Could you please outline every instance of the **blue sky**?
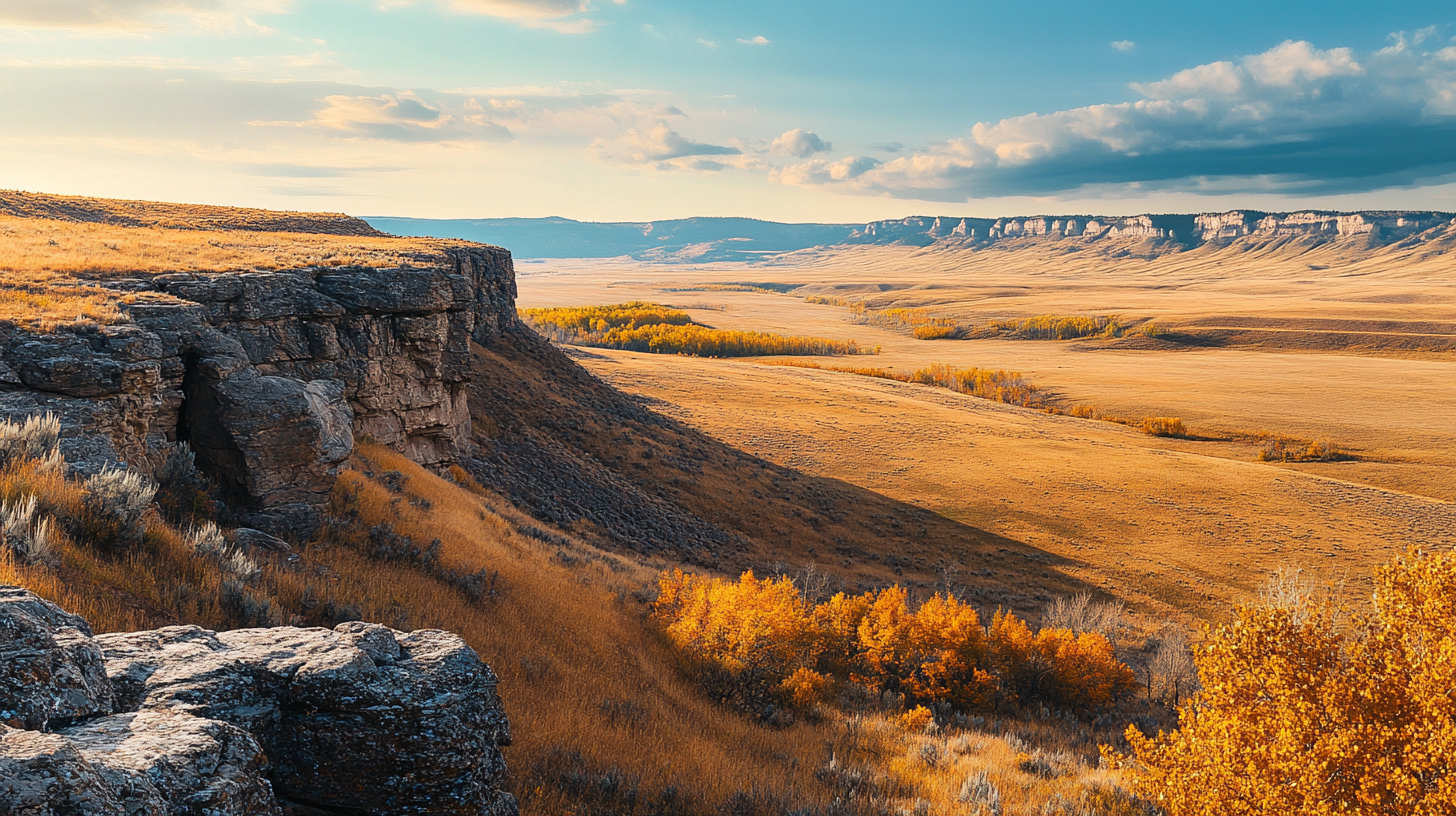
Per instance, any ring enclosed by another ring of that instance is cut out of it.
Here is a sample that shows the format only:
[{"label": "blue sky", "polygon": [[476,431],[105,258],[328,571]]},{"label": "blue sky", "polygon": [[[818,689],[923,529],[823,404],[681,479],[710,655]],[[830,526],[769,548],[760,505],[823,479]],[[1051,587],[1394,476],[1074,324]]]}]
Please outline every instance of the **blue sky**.
[{"label": "blue sky", "polygon": [[1371,207],[1456,209],[1456,6],[1448,2],[1159,2],[921,3],[591,0],[0,0],[0,187],[82,194],[427,217],[563,216],[604,221],[732,214],[792,221],[859,221],[916,214],[975,215]]}]

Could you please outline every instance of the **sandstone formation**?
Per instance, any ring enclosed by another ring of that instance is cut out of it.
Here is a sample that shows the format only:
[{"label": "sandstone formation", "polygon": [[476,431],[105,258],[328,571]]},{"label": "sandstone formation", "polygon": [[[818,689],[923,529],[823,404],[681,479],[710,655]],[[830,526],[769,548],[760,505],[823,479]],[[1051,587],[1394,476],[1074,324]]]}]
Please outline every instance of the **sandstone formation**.
[{"label": "sandstone formation", "polygon": [[509,252],[491,246],[450,247],[425,266],[397,268],[324,267],[281,272],[177,274],[109,282],[110,286],[157,295],[129,307],[129,323],[40,332],[10,326],[0,330],[0,415],[11,419],[49,409],[62,417],[66,460],[84,472],[140,456],[166,442],[189,441],[199,463],[251,525],[271,533],[306,534],[316,524],[315,511],[331,490],[337,466],[350,455],[355,434],[366,434],[431,467],[453,464],[469,444],[470,416],[465,400],[471,342],[487,344],[514,320],[515,281]]},{"label": "sandstone formation", "polygon": [[441,814],[514,816],[515,799],[499,789],[506,771],[499,747],[509,743],[509,727],[495,690],[496,677],[458,637],[438,630],[404,633],[361,621],[342,624],[333,630],[280,627],[216,633],[188,625],[147,632],[93,636],[84,621],[16,587],[0,587],[0,814],[103,816],[145,814],[237,815],[282,813],[282,808],[341,814]]}]

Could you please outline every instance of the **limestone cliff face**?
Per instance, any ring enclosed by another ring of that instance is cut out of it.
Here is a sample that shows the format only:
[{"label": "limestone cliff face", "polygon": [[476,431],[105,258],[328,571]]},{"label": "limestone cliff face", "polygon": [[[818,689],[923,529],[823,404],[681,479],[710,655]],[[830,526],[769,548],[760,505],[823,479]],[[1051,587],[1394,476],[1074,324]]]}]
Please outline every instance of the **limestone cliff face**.
[{"label": "limestone cliff face", "polygon": [[509,252],[480,245],[450,249],[415,266],[388,269],[323,267],[281,272],[164,275],[112,284],[135,290],[154,290],[174,297],[173,303],[132,306],[127,324],[45,332],[0,328],[0,413],[12,417],[49,409],[60,414],[67,431],[63,449],[70,463],[84,470],[139,457],[164,442],[188,441],[199,463],[254,526],[297,532],[312,527],[315,511],[333,486],[335,468],[350,455],[355,434],[366,434],[431,467],[451,465],[469,444],[470,416],[465,397],[471,343],[489,344],[514,319],[515,282]]},{"label": "limestone cliff face", "polygon": [[899,243],[924,246],[933,244],[980,245],[1015,239],[1075,240],[1086,241],[1113,239],[1154,240],[1184,247],[1246,239],[1270,239],[1296,237],[1329,240],[1359,236],[1381,245],[1454,223],[1452,213],[1383,211],[1344,213],[1315,211],[1280,213],[1239,210],[1229,212],[1189,215],[1089,216],[1040,216],[996,219],[912,217],[894,221],[873,222],[853,232],[845,244]]}]

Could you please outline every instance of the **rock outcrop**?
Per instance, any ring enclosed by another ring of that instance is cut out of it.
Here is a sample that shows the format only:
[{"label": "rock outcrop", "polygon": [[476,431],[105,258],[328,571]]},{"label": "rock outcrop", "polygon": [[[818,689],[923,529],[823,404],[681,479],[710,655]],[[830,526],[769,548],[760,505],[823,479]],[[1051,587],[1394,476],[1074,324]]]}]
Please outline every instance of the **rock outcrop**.
[{"label": "rock outcrop", "polygon": [[355,621],[330,630],[287,627],[214,632],[186,625],[147,632],[93,636],[84,621],[16,587],[0,587],[0,814],[108,816],[112,814],[193,814],[215,816],[282,813],[282,807],[345,814],[430,814],[514,816],[515,799],[499,789],[506,773],[500,748],[511,741],[492,672],[459,637],[440,631],[403,632]]},{"label": "rock outcrop", "polygon": [[85,472],[137,457],[165,442],[189,441],[199,462],[250,524],[271,533],[306,534],[316,523],[315,512],[332,487],[337,466],[350,455],[355,434],[371,436],[429,467],[452,465],[469,445],[470,415],[464,399],[471,343],[489,344],[514,318],[515,285],[510,253],[492,246],[452,246],[426,265],[397,268],[314,268],[281,272],[177,274],[109,282],[110,286],[155,294],[129,307],[129,323],[40,332],[16,327],[0,328],[0,413],[12,418],[50,409],[62,416],[67,460]]}]

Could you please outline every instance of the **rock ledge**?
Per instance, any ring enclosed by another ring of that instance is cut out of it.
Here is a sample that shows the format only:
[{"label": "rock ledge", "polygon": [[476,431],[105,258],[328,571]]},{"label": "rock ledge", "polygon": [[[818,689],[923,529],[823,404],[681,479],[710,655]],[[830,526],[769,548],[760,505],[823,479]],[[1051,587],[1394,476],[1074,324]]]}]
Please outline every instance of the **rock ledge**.
[{"label": "rock ledge", "polygon": [[350,621],[331,630],[284,627],[214,632],[190,625],[94,637],[85,621],[17,587],[0,586],[0,812],[37,816],[170,814],[225,815],[298,813],[516,816],[516,800],[500,789],[506,771],[500,748],[510,742],[509,726],[496,691],[496,676],[457,635],[439,631],[400,632],[374,624]]}]

